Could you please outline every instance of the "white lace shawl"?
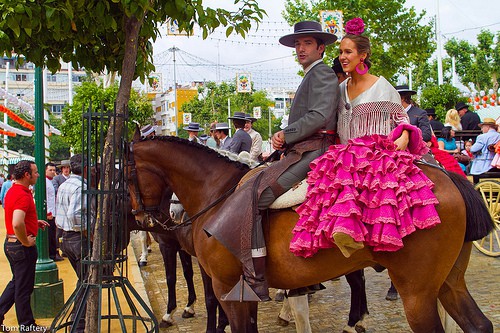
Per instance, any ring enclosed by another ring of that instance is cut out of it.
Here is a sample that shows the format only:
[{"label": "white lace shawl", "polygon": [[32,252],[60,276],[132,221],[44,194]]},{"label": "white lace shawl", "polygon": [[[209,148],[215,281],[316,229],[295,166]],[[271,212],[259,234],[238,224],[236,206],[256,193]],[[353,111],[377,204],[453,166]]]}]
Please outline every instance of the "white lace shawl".
[{"label": "white lace shawl", "polygon": [[409,123],[409,119],[401,104],[401,99],[399,94],[384,77],[380,77],[370,88],[359,95],[352,102],[349,98],[347,92],[347,83],[349,79],[343,82],[340,86],[341,97],[339,102],[338,113],[338,121],[337,130],[342,144],[346,144],[349,139],[375,134],[388,135],[395,127],[401,123]]}]

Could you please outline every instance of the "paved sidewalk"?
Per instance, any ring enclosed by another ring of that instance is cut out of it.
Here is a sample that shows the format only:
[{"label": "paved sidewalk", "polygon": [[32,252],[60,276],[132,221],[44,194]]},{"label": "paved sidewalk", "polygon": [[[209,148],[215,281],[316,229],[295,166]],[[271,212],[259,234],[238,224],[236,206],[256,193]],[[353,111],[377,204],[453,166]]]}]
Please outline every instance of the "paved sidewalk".
[{"label": "paved sidewalk", "polygon": [[[4,212],[0,205],[0,238],[2,246],[0,253],[0,293],[3,291],[7,283],[11,280],[12,276],[10,266],[3,249],[3,244],[5,237],[5,231]],[[77,279],[74,271],[68,259],[66,257],[64,261],[56,262],[58,268],[59,278],[63,280],[65,303],[75,289]],[[140,271],[134,256],[132,248],[129,246],[128,278],[136,291],[140,294],[142,298],[148,305],[151,308],[142,279]],[[17,327],[17,321],[15,311],[15,306],[7,313],[4,321],[4,325],[10,327]],[[50,326],[52,322],[53,318],[36,318],[37,325]],[[111,332],[117,332],[113,328]],[[119,299],[123,302],[123,297]]]},{"label": "paved sidewalk", "polygon": [[[469,268],[466,274],[466,279],[470,292],[483,312],[493,323],[495,331],[500,331],[500,258],[487,257],[473,248]],[[377,273],[372,269],[365,269],[367,295],[370,314],[368,321],[368,333],[389,333],[411,332],[406,320],[401,300],[393,301],[386,301],[385,296],[390,284],[387,272]],[[310,319],[313,332],[341,332],[347,322],[350,303],[350,289],[344,277],[337,281],[329,281],[325,283],[326,289],[314,295],[310,303]],[[196,313],[195,318],[185,319],[181,317],[182,311],[187,301],[187,290],[179,260],[177,267],[177,303],[178,309],[174,316],[177,324],[160,332],[175,333],[179,332],[196,333],[205,331],[206,319],[206,314],[202,284],[198,266],[195,257],[193,261],[195,275],[194,279],[197,296]],[[165,273],[162,259],[157,243],[153,242],[147,266],[140,268],[153,310],[159,322],[166,311],[167,294]],[[259,304],[258,322],[259,332],[295,332],[295,326],[281,327],[276,324],[276,320],[281,307],[281,303],[274,301]],[[133,234],[131,243],[138,259],[139,249],[139,241]],[[274,298],[275,291],[271,289],[271,297]],[[225,332],[231,332],[228,327]],[[134,257],[131,253],[130,260]],[[458,327],[457,332],[462,332]]]}]

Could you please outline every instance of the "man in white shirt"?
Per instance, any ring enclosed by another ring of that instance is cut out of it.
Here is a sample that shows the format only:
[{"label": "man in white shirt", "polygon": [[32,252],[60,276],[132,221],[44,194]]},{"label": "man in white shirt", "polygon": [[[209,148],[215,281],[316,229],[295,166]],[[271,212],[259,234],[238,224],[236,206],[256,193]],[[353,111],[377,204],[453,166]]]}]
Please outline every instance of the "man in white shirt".
[{"label": "man in white shirt", "polygon": [[55,208],[56,198],[55,189],[52,181],[56,174],[56,166],[53,162],[49,162],[45,164],[46,187],[46,191],[47,213],[46,220],[49,224],[48,234],[49,256],[53,261],[61,261],[65,259],[60,256],[58,250],[58,242],[56,234],[57,228],[55,222]]},{"label": "man in white shirt", "polygon": [[217,137],[219,141],[219,149],[229,150],[229,147],[232,140],[232,138],[228,136],[229,132],[229,127],[228,123],[224,122],[222,123],[217,123],[215,126],[215,134]]}]

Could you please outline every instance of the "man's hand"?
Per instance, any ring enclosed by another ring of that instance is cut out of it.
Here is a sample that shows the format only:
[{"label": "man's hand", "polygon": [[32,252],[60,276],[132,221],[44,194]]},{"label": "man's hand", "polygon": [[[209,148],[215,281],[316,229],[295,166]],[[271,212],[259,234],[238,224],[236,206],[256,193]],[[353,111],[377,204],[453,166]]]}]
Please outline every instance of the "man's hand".
[{"label": "man's hand", "polygon": [[272,136],[272,145],[275,150],[280,150],[282,149],[284,144],[285,144],[285,138],[284,133],[282,130],[277,132]]},{"label": "man's hand", "polygon": [[43,230],[44,230],[46,229],[44,228],[49,226],[49,223],[43,220],[38,220],[38,227],[42,229]]},{"label": "man's hand", "polygon": [[32,235],[28,235],[30,236],[27,236],[27,244],[22,244],[27,247],[31,247],[36,245],[36,237]]}]

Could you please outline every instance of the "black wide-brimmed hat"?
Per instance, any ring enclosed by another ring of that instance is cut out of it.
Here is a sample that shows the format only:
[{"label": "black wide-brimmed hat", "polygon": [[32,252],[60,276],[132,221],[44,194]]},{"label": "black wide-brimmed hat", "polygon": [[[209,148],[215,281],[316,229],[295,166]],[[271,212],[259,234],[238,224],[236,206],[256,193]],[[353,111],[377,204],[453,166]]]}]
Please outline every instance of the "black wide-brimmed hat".
[{"label": "black wide-brimmed hat", "polygon": [[430,109],[426,109],[424,110],[428,113],[426,114],[430,116],[434,116],[436,115],[435,110],[434,108],[428,108]]},{"label": "black wide-brimmed hat", "polygon": [[412,95],[416,94],[416,91],[412,90],[410,90],[408,85],[398,85],[400,86],[395,86],[395,90],[396,89],[398,93],[403,94],[408,94]]},{"label": "black wide-brimmed hat", "polygon": [[202,130],[199,125],[199,123],[194,122],[190,122],[188,126],[183,128],[184,130],[188,131],[197,132],[202,131]]},{"label": "black wide-brimmed hat", "polygon": [[251,116],[251,115],[247,113],[246,112],[245,117],[247,121],[255,122],[257,119]]},{"label": "black wide-brimmed hat", "polygon": [[219,130],[223,130],[228,129],[230,128],[228,124],[229,123],[223,122],[221,123],[219,123],[215,124],[215,131]]},{"label": "black wide-brimmed hat", "polygon": [[246,121],[247,120],[246,115],[244,112],[235,112],[233,116],[232,117],[228,117],[228,119],[237,120],[242,120]]},{"label": "black wide-brimmed hat", "polygon": [[325,45],[329,45],[333,43],[337,40],[337,36],[333,34],[323,31],[320,23],[315,21],[304,21],[294,24],[294,33],[286,35],[280,38],[279,41],[282,45],[290,47],[295,47],[295,42],[297,38],[311,36],[322,40]]},{"label": "black wide-brimmed hat", "polygon": [[469,105],[465,104],[467,103],[462,102],[458,102],[455,107],[456,110],[459,111],[462,109],[467,108],[465,109],[469,110]]}]

